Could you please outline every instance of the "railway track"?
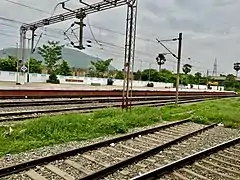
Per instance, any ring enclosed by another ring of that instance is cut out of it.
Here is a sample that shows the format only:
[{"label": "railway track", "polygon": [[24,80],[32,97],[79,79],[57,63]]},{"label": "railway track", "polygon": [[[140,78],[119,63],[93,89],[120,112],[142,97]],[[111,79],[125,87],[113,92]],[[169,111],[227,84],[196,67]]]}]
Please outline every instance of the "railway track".
[{"label": "railway track", "polygon": [[[81,98],[75,99],[43,99],[39,100],[39,99],[22,100],[16,101],[17,100],[11,101],[0,101],[0,108],[13,107],[18,107],[33,106],[37,106],[56,105],[63,105],[78,104],[97,103],[106,103],[115,102],[119,102],[123,101],[121,97],[117,97],[113,98],[109,97],[110,98],[93,98],[79,99]],[[147,96],[143,97],[134,97],[128,99],[131,101],[151,101],[166,100],[175,99],[175,96]],[[220,95],[216,96],[204,95],[199,95],[195,96],[180,96],[179,99],[186,99],[207,98],[212,98],[212,97],[216,98],[220,98],[235,97],[232,95]]]},{"label": "railway track", "polygon": [[[77,179],[92,179],[91,176],[103,171],[101,175],[105,175],[114,171],[127,163],[132,162],[140,155],[144,154],[149,155],[149,149],[158,149],[163,146],[167,147],[173,144],[192,137],[198,134],[209,130],[210,129],[214,128],[215,124],[207,126],[192,123],[189,119],[179,121],[166,124],[160,126],[145,130],[125,135],[112,139],[94,144],[81,148],[39,159],[27,162],[13,166],[0,169],[0,178],[4,180],[7,179],[31,179],[35,180],[58,179],[66,179],[70,180]],[[138,168],[144,165],[137,164]],[[123,172],[121,174],[123,175],[127,172]],[[165,134],[169,135],[164,138]]]},{"label": "railway track", "polygon": [[[12,180],[18,179],[25,180],[46,180],[50,179],[57,180],[63,179],[68,180],[73,180],[77,179],[86,180],[104,179],[108,180],[137,179],[143,179],[164,178],[156,175],[162,175],[168,177],[173,176],[158,173],[161,169],[165,169],[164,173],[168,172],[175,168],[183,165],[187,162],[191,162],[204,155],[205,156],[217,150],[225,148],[231,145],[235,145],[235,154],[240,146],[234,144],[239,143],[240,137],[236,138],[236,135],[229,135],[220,127],[215,124],[207,125],[201,125],[193,123],[187,119],[162,125],[157,127],[134,133],[121,136],[110,140],[104,141],[81,148],[27,162],[13,166],[0,169],[0,178],[3,180],[11,179]],[[233,157],[228,157],[230,161],[234,161]],[[232,167],[239,167],[236,163]],[[234,177],[239,177],[235,175]]]},{"label": "railway track", "polygon": [[188,156],[179,160],[166,165],[145,174],[137,177],[133,178],[133,180],[151,180],[155,179],[164,180],[166,179],[171,180],[188,180],[193,179],[206,180],[215,179],[240,180],[240,137],[234,139],[215,146],[196,153],[192,155],[188,155]]},{"label": "railway track", "polygon": [[[104,90],[97,89],[87,90],[88,89],[83,90],[55,89],[37,89],[39,88],[33,89],[26,89],[19,88],[15,89],[1,89],[0,92],[0,99],[25,99],[26,97],[31,99],[42,98],[74,98],[72,97],[79,98],[86,98],[93,97],[91,98],[102,97],[122,97],[122,89],[118,89]],[[175,95],[175,91],[167,90],[168,89],[162,90],[156,90],[152,89],[146,90],[141,89],[143,90],[134,90],[132,91],[133,95],[133,97],[142,96],[173,96]],[[220,91],[216,92],[212,91],[190,91],[188,90],[184,91],[184,90],[179,92],[179,96],[187,96],[206,95],[210,95],[214,96],[221,95],[235,95],[236,93],[232,91]]]},{"label": "railway track", "polygon": [[[102,109],[111,107],[114,108],[121,107],[121,102],[107,102],[103,103],[98,103],[93,105],[93,103],[80,104],[80,105],[76,104],[67,106],[55,105],[49,105],[43,106],[43,104],[40,110],[39,106],[33,107],[35,106],[29,106],[31,107],[27,110],[23,108],[26,106],[18,108],[17,111],[15,109],[9,109],[3,108],[4,112],[0,112],[0,122],[12,121],[16,121],[34,118],[46,115],[52,114],[76,112],[86,113]],[[154,99],[142,101],[132,101],[132,106],[136,107],[143,106],[150,106],[154,107],[168,105],[172,104],[176,101],[173,98],[167,99],[154,100],[157,98],[154,98]],[[179,99],[179,103],[187,103],[198,102],[206,100],[211,100],[220,97],[208,97],[210,96],[204,97],[204,98],[200,96],[201,97],[180,97]],[[14,101],[13,104],[15,103]]]}]

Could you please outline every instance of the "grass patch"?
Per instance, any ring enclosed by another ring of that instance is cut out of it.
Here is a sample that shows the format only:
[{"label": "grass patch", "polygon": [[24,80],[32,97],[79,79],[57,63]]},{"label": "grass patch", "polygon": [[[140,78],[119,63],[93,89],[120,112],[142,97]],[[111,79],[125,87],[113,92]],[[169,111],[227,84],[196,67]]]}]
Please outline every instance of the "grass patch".
[{"label": "grass patch", "polygon": [[130,112],[124,112],[120,109],[106,109],[87,114],[74,114],[60,115],[48,117],[43,117],[32,120],[29,120],[23,123],[13,125],[10,131],[10,127],[0,127],[0,156],[10,153],[16,153],[44,146],[72,141],[78,141],[96,138],[103,136],[129,132],[130,129],[137,127],[141,127],[154,124],[166,120],[171,121],[186,118],[192,116],[194,121],[206,124],[209,124],[215,122],[222,122],[229,127],[240,127],[240,98],[233,98],[228,99],[204,102],[185,106],[166,106],[161,108],[153,108],[147,107],[135,108]]},{"label": "grass patch", "polygon": [[229,98],[225,99],[211,101],[207,101],[199,103],[189,105],[177,106],[167,106],[161,109],[162,115],[163,113],[163,118],[167,118],[169,115],[170,117],[174,114],[179,113],[193,112],[191,114],[194,122],[205,124],[218,123],[222,123],[226,126],[224,127],[236,128],[240,127],[240,98]]}]

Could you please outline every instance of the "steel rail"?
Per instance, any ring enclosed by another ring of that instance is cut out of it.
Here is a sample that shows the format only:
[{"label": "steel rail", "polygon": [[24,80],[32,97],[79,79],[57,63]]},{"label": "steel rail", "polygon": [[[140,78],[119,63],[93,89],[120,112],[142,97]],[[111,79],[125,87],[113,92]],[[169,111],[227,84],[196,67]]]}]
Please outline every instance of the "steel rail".
[{"label": "steel rail", "polygon": [[[117,108],[122,106],[120,105],[101,105],[103,106],[99,106],[81,107],[76,107],[60,109],[39,110],[26,111],[12,112],[8,112],[0,113],[0,117],[10,117],[5,119],[0,119],[0,122],[15,121],[25,120],[30,119],[36,118],[42,116],[40,115],[28,117],[15,117],[16,116],[20,116],[36,114],[45,114],[62,112],[77,111],[83,111],[80,113],[88,113],[98,110],[106,108]],[[136,107],[141,106],[153,107],[157,107],[174,104],[174,100],[165,100],[167,101],[155,102],[141,102],[136,104],[132,104],[132,106]],[[205,99],[199,99],[185,100],[179,101],[179,104],[185,104],[190,103],[199,102],[207,100],[214,100],[214,98],[207,98]],[[15,116],[13,117],[15,118],[11,118],[11,116]]]},{"label": "steel rail", "polygon": [[99,148],[99,147],[103,147],[108,145],[112,143],[116,143],[120,141],[129,139],[137,137],[140,135],[144,135],[153,132],[163,129],[182,124],[190,121],[190,117],[186,119],[174,122],[148,129],[128,134],[124,135],[108,140],[103,141],[96,143],[83,147],[65,152],[45,157],[27,162],[12,166],[0,169],[0,178],[6,176],[24,171],[36,166],[51,162],[56,160],[61,159],[81,153]]},{"label": "steel rail", "polygon": [[151,180],[159,177],[167,173],[171,172],[176,169],[180,168],[188,164],[191,164],[197,160],[209,156],[209,155],[224,149],[234,145],[240,142],[240,137],[233,139],[210,148],[204,150],[188,156],[179,160],[173,162],[161,167],[149,172],[131,179],[134,180]]},{"label": "steel rail", "polygon": [[[27,95],[28,100],[29,99],[48,98],[64,98],[62,97],[69,98],[79,98],[94,97],[92,98],[101,97],[121,97],[122,93],[122,91],[117,89],[115,90],[80,90],[43,90],[39,89],[33,90],[30,89],[26,90],[13,90],[1,89],[0,92],[0,99],[7,99],[5,98],[14,99],[25,99]],[[146,96],[174,96],[176,92],[172,91],[155,91],[147,90],[143,91],[139,90],[133,90],[133,97]],[[185,96],[206,95],[236,95],[236,93],[232,92],[197,92],[189,91],[191,92],[181,91],[179,96]]]},{"label": "steel rail", "polygon": [[205,127],[190,133],[186,135],[184,135],[171,141],[159,146],[153,148],[149,150],[137,155],[122,161],[118,163],[113,165],[94,173],[89,175],[79,179],[82,180],[97,180],[102,178],[114,172],[127,166],[137,162],[147,157],[149,157],[171,146],[193,136],[202,132],[210,129],[216,126],[218,124],[214,123],[216,124],[209,125]]},{"label": "steel rail", "polygon": [[[33,106],[52,105],[57,105],[76,104],[83,104],[96,102],[100,103],[111,102],[120,102],[123,100],[120,98],[91,98],[89,99],[79,99],[57,100],[31,101],[22,101],[4,102],[0,102],[0,107],[9,107],[28,106]],[[156,100],[160,100],[173,99],[176,97],[172,96],[162,96],[158,97],[153,96],[155,97],[135,97],[131,98],[131,101],[141,101]],[[178,98],[183,99],[189,99],[214,97],[217,98],[230,97],[228,96],[209,96],[211,95],[202,96],[198,95],[200,96],[183,96]]]}]

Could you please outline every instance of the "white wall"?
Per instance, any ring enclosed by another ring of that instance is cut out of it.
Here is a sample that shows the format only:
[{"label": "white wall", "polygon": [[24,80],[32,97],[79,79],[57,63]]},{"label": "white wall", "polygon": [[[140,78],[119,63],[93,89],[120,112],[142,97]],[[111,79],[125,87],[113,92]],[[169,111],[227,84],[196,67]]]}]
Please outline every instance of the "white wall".
[{"label": "white wall", "polygon": [[[107,85],[107,79],[105,78],[86,77],[74,76],[58,76],[61,84],[73,84],[86,85],[90,85],[93,83],[98,83],[101,85]],[[0,71],[0,81],[11,82],[16,82],[17,76],[17,72]],[[48,74],[42,74],[30,73],[29,77],[30,81],[30,82],[41,83],[45,83],[49,76]],[[172,88],[174,84],[170,83],[155,82],[151,82],[149,83],[154,83],[154,87],[157,88]],[[133,81],[133,86],[136,87],[146,87],[148,82],[149,81]],[[207,90],[207,86],[205,85],[193,85],[193,89]],[[123,84],[123,80],[115,79],[113,79],[114,83],[113,85],[116,86],[122,86]],[[19,75],[19,79],[22,84],[27,81],[27,74],[23,75]],[[212,90],[220,90],[220,88],[223,92],[224,88],[225,87],[219,87],[213,86],[212,85]],[[83,82],[66,82],[67,79],[77,80]],[[186,89],[191,89],[189,84],[188,86],[182,86],[179,88]]]}]

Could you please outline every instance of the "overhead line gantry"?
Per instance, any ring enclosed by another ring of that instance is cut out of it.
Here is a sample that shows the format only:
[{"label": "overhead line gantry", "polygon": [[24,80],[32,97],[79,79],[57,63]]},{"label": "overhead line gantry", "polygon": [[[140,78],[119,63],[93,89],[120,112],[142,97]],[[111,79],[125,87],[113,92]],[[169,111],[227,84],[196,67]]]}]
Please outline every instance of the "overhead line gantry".
[{"label": "overhead line gantry", "polygon": [[125,42],[124,71],[123,96],[122,107],[128,109],[130,103],[129,100],[129,96],[132,96],[132,85],[134,65],[135,42],[136,38],[136,32],[137,10],[137,0],[104,0],[100,2],[92,4],[89,4],[80,0],[78,2],[86,6],[73,10],[70,9],[65,6],[65,2],[61,2],[62,8],[68,11],[68,12],[57,15],[31,23],[27,24],[23,24],[20,28],[20,60],[24,61],[25,53],[24,55],[24,50],[26,46],[26,35],[27,31],[32,31],[32,40],[31,51],[34,47],[34,42],[35,32],[38,28],[43,27],[62,22],[76,18],[79,19],[79,46],[73,46],[79,48],[80,50],[84,49],[83,44],[83,26],[84,28],[83,20],[87,15],[114,8],[126,5],[127,7],[126,33]]}]

